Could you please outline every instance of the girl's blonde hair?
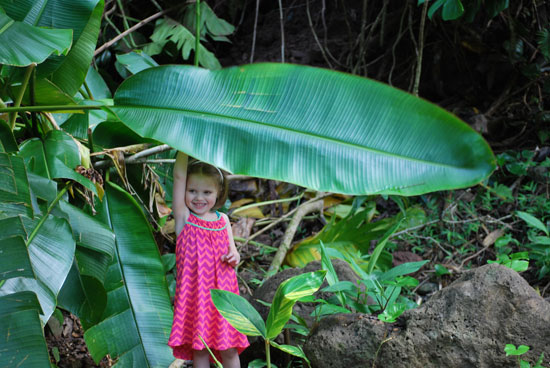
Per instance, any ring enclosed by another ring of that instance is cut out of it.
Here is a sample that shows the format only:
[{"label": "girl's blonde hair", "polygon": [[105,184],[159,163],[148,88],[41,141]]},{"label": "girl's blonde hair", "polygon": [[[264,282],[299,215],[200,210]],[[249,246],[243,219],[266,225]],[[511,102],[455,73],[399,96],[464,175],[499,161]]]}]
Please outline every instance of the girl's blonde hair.
[{"label": "girl's blonde hair", "polygon": [[187,177],[190,177],[192,175],[201,175],[205,176],[210,177],[214,180],[218,189],[218,193],[216,201],[213,208],[211,208],[215,210],[221,208],[225,203],[227,199],[228,195],[228,182],[225,173],[221,170],[216,167],[198,160],[194,160],[189,163],[187,171]]}]

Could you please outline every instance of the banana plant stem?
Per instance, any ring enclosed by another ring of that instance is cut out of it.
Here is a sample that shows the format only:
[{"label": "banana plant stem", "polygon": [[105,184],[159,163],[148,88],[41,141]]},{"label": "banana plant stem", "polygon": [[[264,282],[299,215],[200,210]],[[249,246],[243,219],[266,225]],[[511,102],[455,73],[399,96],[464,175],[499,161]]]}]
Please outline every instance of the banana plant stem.
[{"label": "banana plant stem", "polygon": [[195,67],[199,65],[199,58],[200,38],[200,32],[201,34],[200,25],[201,16],[200,11],[200,0],[196,0],[195,8],[196,22],[195,46],[194,63]]},{"label": "banana plant stem", "polygon": [[[19,94],[16,98],[15,103],[15,108],[19,107],[23,98],[26,88],[28,84],[33,71],[36,66],[36,63],[32,63],[26,69],[22,85]],[[18,111],[11,110],[12,113],[10,117],[9,125],[11,129],[12,130],[13,130],[15,126],[15,122],[17,118]]]},{"label": "banana plant stem", "polygon": [[72,185],[72,183],[70,183],[64,187],[57,195],[55,199],[52,201],[43,217],[40,220],[36,227],[34,228],[27,241],[27,246],[30,244],[46,220],[53,209],[61,199],[63,196]]},{"label": "banana plant stem", "polygon": [[8,107],[4,107],[0,108],[0,113],[7,113],[30,112],[44,112],[67,111],[90,110],[99,110],[103,106],[94,105],[96,106],[88,105],[46,105],[42,106],[27,106],[19,107],[21,106]]}]

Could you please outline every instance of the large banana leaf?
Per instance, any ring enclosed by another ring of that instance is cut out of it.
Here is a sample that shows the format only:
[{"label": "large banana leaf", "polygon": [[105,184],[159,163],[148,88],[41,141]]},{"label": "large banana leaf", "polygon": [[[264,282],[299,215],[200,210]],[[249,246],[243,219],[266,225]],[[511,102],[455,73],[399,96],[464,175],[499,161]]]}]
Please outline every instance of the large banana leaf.
[{"label": "large banana leaf", "polygon": [[4,13],[3,13],[0,7],[0,64],[19,66],[26,66],[32,63],[40,63],[53,53],[59,54],[67,52],[71,44],[71,37],[72,33],[70,30],[54,29],[45,29],[33,26],[19,21],[15,21]]},{"label": "large banana leaf", "polygon": [[24,142],[20,147],[19,156],[24,158],[29,170],[43,177],[51,179],[58,178],[70,179],[75,181],[97,194],[95,184],[85,177],[75,172],[74,169],[81,164],[81,155],[78,147],[74,139],[62,131],[54,130],[48,133],[43,141],[37,138],[30,139]]},{"label": "large banana leaf", "polygon": [[97,362],[107,354],[118,360],[116,366],[127,367],[167,367],[173,360],[171,352],[167,345],[173,314],[160,255],[148,222],[139,206],[127,192],[113,184],[108,183],[99,214],[114,232],[116,236],[116,247],[115,258],[109,269],[106,284],[108,295],[108,303],[102,321],[85,332],[85,340],[93,358]]},{"label": "large banana leaf", "polygon": [[320,190],[353,194],[386,193],[409,195],[473,185],[487,177],[495,167],[495,159],[488,145],[481,136],[452,114],[428,102],[383,84],[353,75],[310,67],[286,64],[254,64],[214,71],[188,66],[169,66],[147,69],[127,79],[116,92],[112,109],[122,122],[141,135],[170,145],[191,155],[237,174],[244,174],[281,180]]},{"label": "large banana leaf", "polygon": [[28,180],[23,159],[4,153],[0,153],[0,218],[15,216],[23,214],[29,217],[33,216]]},{"label": "large banana leaf", "polygon": [[49,356],[39,316],[40,311],[40,305],[34,293],[26,291],[0,297],[0,336],[0,365],[3,367],[21,367],[38,368],[49,367]]},{"label": "large banana leaf", "polygon": [[102,223],[93,217],[88,215],[76,207],[64,201],[59,201],[59,207],[58,216],[65,218],[70,223],[77,246],[75,254],[75,260],[61,291],[58,298],[58,305],[71,312],[79,317],[85,330],[100,321],[107,303],[107,294],[103,285],[109,265],[113,257],[115,244],[114,233]]}]

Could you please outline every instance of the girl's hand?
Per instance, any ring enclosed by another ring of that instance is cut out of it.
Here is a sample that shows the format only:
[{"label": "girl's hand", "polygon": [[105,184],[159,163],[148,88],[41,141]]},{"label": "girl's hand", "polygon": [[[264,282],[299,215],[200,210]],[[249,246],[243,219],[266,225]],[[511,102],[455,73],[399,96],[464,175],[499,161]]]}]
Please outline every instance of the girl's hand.
[{"label": "girl's hand", "polygon": [[240,261],[240,256],[238,252],[236,249],[232,249],[232,247],[230,247],[228,253],[224,255],[221,256],[221,261],[224,262],[228,263],[231,267],[236,267],[237,265]]}]

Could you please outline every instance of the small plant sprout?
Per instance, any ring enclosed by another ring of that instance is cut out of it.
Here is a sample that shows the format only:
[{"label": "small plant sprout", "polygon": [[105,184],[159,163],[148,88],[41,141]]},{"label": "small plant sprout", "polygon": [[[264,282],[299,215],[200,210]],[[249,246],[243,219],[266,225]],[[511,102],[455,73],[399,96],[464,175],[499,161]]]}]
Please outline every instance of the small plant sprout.
[{"label": "small plant sprout", "polygon": [[527,361],[520,358],[520,356],[526,353],[531,349],[525,345],[521,345],[516,348],[516,346],[512,344],[506,344],[504,350],[507,356],[517,356],[518,368],[547,368],[542,365],[544,358],[544,353],[542,353],[536,363],[533,365]]}]

